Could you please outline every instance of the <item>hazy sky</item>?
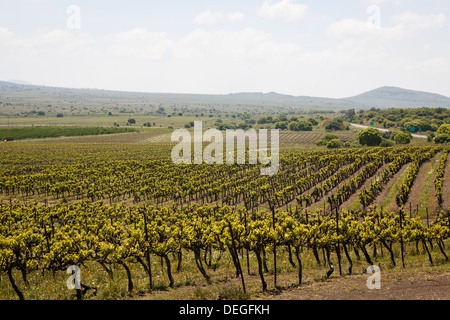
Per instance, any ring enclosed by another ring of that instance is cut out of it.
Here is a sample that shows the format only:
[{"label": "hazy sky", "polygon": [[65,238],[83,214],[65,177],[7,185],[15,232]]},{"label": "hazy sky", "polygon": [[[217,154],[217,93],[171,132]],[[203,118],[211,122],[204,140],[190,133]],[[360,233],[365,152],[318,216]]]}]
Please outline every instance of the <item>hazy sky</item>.
[{"label": "hazy sky", "polygon": [[23,80],[36,84],[81,88],[95,88],[134,91],[188,93],[276,92],[295,95],[305,95],[337,98],[350,96],[386,85],[433,92],[450,96],[450,0],[315,0],[226,0],[107,1],[63,0],[0,0],[0,80]]}]

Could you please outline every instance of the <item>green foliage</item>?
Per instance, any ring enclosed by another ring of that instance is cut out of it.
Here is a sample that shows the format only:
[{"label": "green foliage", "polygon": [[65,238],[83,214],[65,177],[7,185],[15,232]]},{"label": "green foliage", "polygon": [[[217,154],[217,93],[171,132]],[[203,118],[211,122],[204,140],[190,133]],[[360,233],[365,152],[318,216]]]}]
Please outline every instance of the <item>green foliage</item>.
[{"label": "green foliage", "polygon": [[450,135],[450,124],[442,124],[437,131],[437,134],[445,134]]},{"label": "green foliage", "polygon": [[136,124],[136,120],[132,118],[130,118],[129,120],[128,118],[128,123],[131,124]]},{"label": "green foliage", "polygon": [[384,138],[380,144],[380,147],[391,147],[395,144],[392,141],[385,139]]},{"label": "green foliage", "polygon": [[327,134],[320,140],[316,143],[318,147],[319,146],[325,146],[332,140],[339,140],[339,137],[337,135],[329,133],[330,134]]},{"label": "green foliage", "polygon": [[411,142],[412,138],[411,134],[410,133],[402,132],[398,132],[392,137],[394,141],[398,144],[408,144]]},{"label": "green foliage", "polygon": [[318,121],[314,118],[308,118],[308,121],[311,122],[311,123],[313,126],[318,125]]},{"label": "green foliage", "polygon": [[[192,121],[184,125],[185,128],[190,128],[194,127],[194,122]],[[217,120],[215,124],[219,123],[217,122]],[[220,123],[222,122],[220,119]]]},{"label": "green foliage", "polygon": [[445,143],[450,142],[450,134],[438,134],[435,138],[435,143],[441,144]]},{"label": "green foliage", "polygon": [[338,117],[337,117],[333,119],[325,126],[326,131],[327,130],[330,131],[334,131],[345,130],[346,128],[346,127],[342,118]]},{"label": "green foliage", "polygon": [[289,130],[292,131],[312,131],[313,127],[312,123],[310,121],[304,120],[300,120],[298,121],[294,121],[289,124]]},{"label": "green foliage", "polygon": [[374,128],[368,128],[361,131],[358,136],[359,142],[362,145],[373,146],[377,146],[381,143],[382,139],[381,133],[376,129]]},{"label": "green foliage", "polygon": [[280,122],[276,122],[275,125],[275,129],[286,130],[288,129],[288,123],[286,121],[282,121]]},{"label": "green foliage", "polygon": [[383,110],[375,108],[371,108],[370,111],[360,113],[359,118],[364,121],[373,121],[382,123],[384,128],[393,128],[395,127],[404,131],[410,132],[411,128],[414,127],[413,132],[418,132],[420,128],[422,132],[429,131],[434,132],[444,123],[450,123],[450,109],[440,108],[425,108],[392,108]]},{"label": "green foliage", "polygon": [[334,139],[330,140],[327,144],[327,148],[331,149],[340,148],[341,146],[341,141],[338,139]]}]

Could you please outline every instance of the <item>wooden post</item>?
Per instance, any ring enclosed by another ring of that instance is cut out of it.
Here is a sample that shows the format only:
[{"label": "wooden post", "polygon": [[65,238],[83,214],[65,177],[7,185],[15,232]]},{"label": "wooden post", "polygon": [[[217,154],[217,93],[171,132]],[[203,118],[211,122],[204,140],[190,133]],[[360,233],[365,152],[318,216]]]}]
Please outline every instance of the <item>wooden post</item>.
[{"label": "wooden post", "polygon": [[[149,286],[151,292],[153,288],[152,279],[151,267],[150,254],[149,247],[147,245],[146,252],[146,261],[148,265]],[[144,220],[144,224],[145,238],[146,244],[149,244],[148,230],[147,227],[147,219],[146,215],[145,208],[143,210]]]},{"label": "wooden post", "polygon": [[[404,254],[403,239],[402,234],[400,237],[401,252],[402,264],[403,268],[405,268],[404,258]],[[401,208],[399,213],[400,215],[399,219],[400,223],[400,230],[402,233],[402,228],[403,228],[402,224],[403,214],[403,208]]]},{"label": "wooden post", "polygon": [[[274,239],[273,248],[274,267],[274,286],[276,289],[277,285],[277,267],[276,248],[276,239]],[[269,201],[269,205],[272,212],[273,228],[274,232],[275,230],[275,208],[273,204]]]},{"label": "wooden post", "polygon": [[[249,255],[249,251],[250,250],[246,249],[246,253],[247,267],[248,275],[250,275],[251,274],[250,269]],[[248,211],[246,208],[246,212],[244,214],[245,231],[245,235],[247,236],[247,215]]]},{"label": "wooden post", "polygon": [[234,252],[235,258],[236,256],[238,271],[239,271],[242,283],[242,285],[244,293],[246,293],[246,290],[244,278],[240,263],[237,250],[235,245],[234,236],[233,234],[231,222],[228,221],[228,224],[230,232],[232,245],[232,248]]},{"label": "wooden post", "polygon": [[[336,251],[338,260],[339,270],[340,275],[342,276],[341,259],[340,253],[340,249],[339,240],[337,240]],[[338,238],[339,236],[339,218],[338,207],[336,207],[336,232]]]}]

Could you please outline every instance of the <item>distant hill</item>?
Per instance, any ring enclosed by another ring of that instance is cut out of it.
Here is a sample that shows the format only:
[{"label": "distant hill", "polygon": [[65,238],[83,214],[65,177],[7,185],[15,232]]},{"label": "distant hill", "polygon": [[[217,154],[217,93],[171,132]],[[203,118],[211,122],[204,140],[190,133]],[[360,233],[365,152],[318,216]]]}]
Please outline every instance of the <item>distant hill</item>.
[{"label": "distant hill", "polygon": [[344,100],[359,104],[385,108],[390,107],[400,107],[404,108],[415,107],[437,107],[450,108],[450,98],[448,97],[432,93],[404,89],[396,87],[389,87],[385,86],[353,97],[342,99]]},{"label": "distant hill", "polygon": [[101,103],[134,104],[150,103],[155,104],[182,104],[187,105],[192,104],[209,106],[218,105],[235,105],[281,107],[304,109],[341,109],[356,108],[361,109],[373,107],[387,108],[394,107],[408,108],[413,107],[437,107],[450,108],[450,98],[437,94],[403,89],[395,87],[383,87],[352,97],[339,99],[303,96],[296,96],[280,94],[275,92],[264,93],[258,92],[245,92],[219,95],[207,94],[159,93],[117,91],[94,89],[76,89],[29,85],[23,82],[19,83],[0,81],[0,101],[9,97],[13,98],[16,103],[34,103],[38,102],[57,105],[69,99],[75,103],[80,101],[87,104],[97,105]]},{"label": "distant hill", "polygon": [[8,82],[16,84],[28,85],[32,85],[33,84],[23,80],[9,80]]}]

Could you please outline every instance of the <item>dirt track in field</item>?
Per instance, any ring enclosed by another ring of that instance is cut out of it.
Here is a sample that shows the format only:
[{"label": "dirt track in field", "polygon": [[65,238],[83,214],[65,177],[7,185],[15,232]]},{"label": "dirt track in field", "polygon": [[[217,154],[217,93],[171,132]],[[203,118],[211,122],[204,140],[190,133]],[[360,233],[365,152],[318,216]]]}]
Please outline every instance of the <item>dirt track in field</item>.
[{"label": "dirt track in field", "polygon": [[427,208],[430,216],[434,216],[435,212],[438,207],[434,183],[434,179],[436,175],[437,169],[439,166],[439,160],[442,153],[437,153],[432,159],[422,164],[417,175],[409,194],[407,202],[404,207],[407,212],[409,212],[411,207],[413,216],[417,216],[417,207],[420,215],[424,216]]},{"label": "dirt track in field", "polygon": [[328,280],[321,282],[308,283],[299,287],[286,290],[280,294],[271,296],[261,297],[263,299],[268,298],[278,300],[450,300],[450,272],[433,274],[425,273],[418,273],[410,274],[406,271],[398,273],[381,273],[381,288],[369,290],[366,284],[369,274],[339,277],[332,277]]}]

